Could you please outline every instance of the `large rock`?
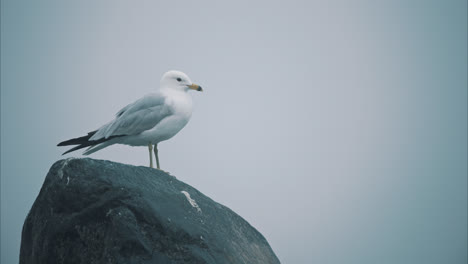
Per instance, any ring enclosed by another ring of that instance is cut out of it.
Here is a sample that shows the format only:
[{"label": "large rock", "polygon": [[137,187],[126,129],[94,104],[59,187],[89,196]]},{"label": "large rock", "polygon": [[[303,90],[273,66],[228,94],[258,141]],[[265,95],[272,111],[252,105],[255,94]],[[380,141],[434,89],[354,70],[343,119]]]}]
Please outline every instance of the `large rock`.
[{"label": "large rock", "polygon": [[23,228],[20,256],[20,263],[28,264],[39,263],[197,263],[280,263],[263,236],[247,222],[228,208],[215,202],[192,187],[163,172],[145,167],[138,167],[106,161],[87,159],[69,159],[56,162],[49,171],[39,195],[25,221]]}]

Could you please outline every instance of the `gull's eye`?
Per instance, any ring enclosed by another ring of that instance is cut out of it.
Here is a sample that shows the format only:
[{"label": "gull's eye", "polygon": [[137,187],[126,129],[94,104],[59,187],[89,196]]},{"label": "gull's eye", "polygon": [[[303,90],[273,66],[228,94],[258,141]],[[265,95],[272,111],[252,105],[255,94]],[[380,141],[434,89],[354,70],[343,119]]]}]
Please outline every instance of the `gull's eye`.
[{"label": "gull's eye", "polygon": [[177,81],[180,82],[183,80],[181,78],[177,78]]}]

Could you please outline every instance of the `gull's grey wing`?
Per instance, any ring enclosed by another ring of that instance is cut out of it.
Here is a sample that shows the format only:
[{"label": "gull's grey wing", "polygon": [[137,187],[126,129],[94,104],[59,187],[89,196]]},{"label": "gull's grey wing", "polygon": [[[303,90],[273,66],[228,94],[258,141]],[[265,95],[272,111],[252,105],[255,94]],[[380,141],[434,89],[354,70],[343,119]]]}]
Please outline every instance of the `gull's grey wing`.
[{"label": "gull's grey wing", "polygon": [[118,117],[122,116],[124,114],[130,114],[136,111],[138,111],[144,109],[161,105],[163,105],[165,101],[165,97],[159,94],[155,93],[153,93],[145,96],[134,102],[126,106],[117,112],[116,115]]},{"label": "gull's grey wing", "polygon": [[172,114],[172,108],[164,103],[165,99],[164,97],[158,94],[152,94],[144,97],[131,104],[130,104],[123,108],[116,114],[116,118],[114,120],[98,129],[96,133],[89,140],[98,140],[102,138],[108,138],[112,136],[131,135],[136,135],[154,127],[164,118]]}]

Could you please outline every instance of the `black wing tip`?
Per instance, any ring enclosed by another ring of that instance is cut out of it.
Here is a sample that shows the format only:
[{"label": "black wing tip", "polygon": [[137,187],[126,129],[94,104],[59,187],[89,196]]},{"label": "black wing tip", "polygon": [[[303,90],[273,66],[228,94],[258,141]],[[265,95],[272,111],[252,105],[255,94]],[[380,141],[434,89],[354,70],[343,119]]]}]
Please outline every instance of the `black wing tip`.
[{"label": "black wing tip", "polygon": [[73,148],[72,148],[62,153],[62,156],[67,154],[73,151],[74,151],[75,147]]},{"label": "black wing tip", "polygon": [[62,156],[63,156],[75,150],[71,149],[67,151],[63,153],[62,152]]},{"label": "black wing tip", "polygon": [[77,142],[76,139],[72,139],[70,140],[64,141],[57,144],[57,146],[63,146],[76,145],[81,144]]},{"label": "black wing tip", "polygon": [[85,144],[90,141],[88,140],[98,131],[91,131],[93,132],[89,132],[87,135],[76,138],[68,139],[70,140],[63,141],[57,144],[57,146],[63,146],[76,145]]},{"label": "black wing tip", "polygon": [[68,140],[58,143],[57,146],[66,146],[75,145],[74,147],[68,150],[61,155],[64,155],[74,151],[84,148],[100,144],[114,138],[123,136],[125,135],[117,135],[111,136],[107,138],[102,138],[98,140],[94,140],[92,141],[88,140],[97,132],[95,131],[91,132],[87,134],[89,135],[81,137]]},{"label": "black wing tip", "polygon": [[94,145],[92,144],[81,144],[79,145],[74,147],[68,150],[62,154],[62,156],[71,152],[87,147]]}]

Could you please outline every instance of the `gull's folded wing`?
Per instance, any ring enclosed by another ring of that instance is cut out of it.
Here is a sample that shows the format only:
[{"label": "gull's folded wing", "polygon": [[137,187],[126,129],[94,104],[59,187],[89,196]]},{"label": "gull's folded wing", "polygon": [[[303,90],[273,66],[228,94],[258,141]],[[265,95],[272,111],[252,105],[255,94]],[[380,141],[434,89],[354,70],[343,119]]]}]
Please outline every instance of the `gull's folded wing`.
[{"label": "gull's folded wing", "polygon": [[125,107],[118,112],[115,119],[109,123],[101,127],[89,140],[98,140],[104,138],[108,138],[112,136],[137,135],[156,126],[160,121],[172,114],[172,108],[164,103],[166,98],[158,94],[150,94]]}]

